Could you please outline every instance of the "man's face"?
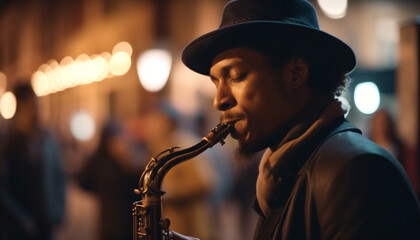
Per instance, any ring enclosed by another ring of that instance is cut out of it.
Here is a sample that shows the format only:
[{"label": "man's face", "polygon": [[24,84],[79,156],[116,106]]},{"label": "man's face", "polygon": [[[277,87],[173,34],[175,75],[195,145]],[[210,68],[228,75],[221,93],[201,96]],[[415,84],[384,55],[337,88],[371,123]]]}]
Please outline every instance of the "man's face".
[{"label": "man's face", "polygon": [[276,69],[269,63],[266,56],[255,50],[243,47],[238,47],[223,52],[216,56],[212,64],[210,71],[211,78],[217,89],[214,99],[214,107],[221,112],[223,122],[235,122],[234,129],[231,134],[233,138],[238,139],[240,151],[248,155],[257,152],[275,143],[284,129],[284,125],[296,114],[297,110],[294,103],[295,97],[292,89],[288,87],[287,80],[291,75],[288,70],[287,63]]},{"label": "man's face", "polygon": [[36,98],[37,97],[29,97],[19,101],[18,104],[19,105],[14,119],[15,119],[16,124],[18,129],[23,132],[28,134],[30,133],[37,127],[39,114],[38,113],[38,107],[39,109],[38,102]]}]

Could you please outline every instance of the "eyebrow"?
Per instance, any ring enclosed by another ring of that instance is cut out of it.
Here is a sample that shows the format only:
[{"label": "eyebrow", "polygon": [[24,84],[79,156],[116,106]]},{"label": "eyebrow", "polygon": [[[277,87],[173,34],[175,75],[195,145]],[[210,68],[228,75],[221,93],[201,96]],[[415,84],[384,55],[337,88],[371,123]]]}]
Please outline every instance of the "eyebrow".
[{"label": "eyebrow", "polygon": [[[232,67],[231,65],[227,65],[229,66],[224,66],[221,70],[220,68],[220,72],[221,72],[223,76],[227,76],[228,73]],[[210,74],[210,77],[212,80],[217,79],[214,75]]]},{"label": "eyebrow", "polygon": [[[221,72],[223,76],[227,76],[231,69],[238,65],[239,65],[244,62],[243,61],[237,60],[238,61],[234,61],[230,63],[225,66],[224,66],[217,72]],[[210,74],[209,73],[210,79],[215,80],[213,79],[217,79],[214,75]]]}]

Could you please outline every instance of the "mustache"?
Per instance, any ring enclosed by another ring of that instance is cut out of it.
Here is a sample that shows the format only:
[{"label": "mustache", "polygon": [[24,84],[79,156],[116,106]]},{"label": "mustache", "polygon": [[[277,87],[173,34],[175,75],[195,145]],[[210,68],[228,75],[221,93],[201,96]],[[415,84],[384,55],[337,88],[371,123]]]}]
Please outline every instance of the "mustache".
[{"label": "mustache", "polygon": [[223,122],[235,122],[245,117],[244,116],[244,115],[240,113],[227,112],[223,112],[222,114],[221,112],[220,121]]}]

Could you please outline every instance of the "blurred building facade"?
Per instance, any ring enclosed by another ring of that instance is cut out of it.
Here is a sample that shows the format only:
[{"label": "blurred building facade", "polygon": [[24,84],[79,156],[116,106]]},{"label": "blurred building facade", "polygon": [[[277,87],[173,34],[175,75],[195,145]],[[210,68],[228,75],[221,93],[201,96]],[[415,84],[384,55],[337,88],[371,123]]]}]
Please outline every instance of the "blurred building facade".
[{"label": "blurred building facade", "polygon": [[[41,98],[43,123],[53,127],[66,138],[71,139],[68,122],[72,113],[78,109],[87,109],[99,125],[111,114],[124,118],[135,116],[145,110],[155,98],[170,95],[176,106],[190,113],[201,106],[197,104],[197,96],[206,98],[210,96],[207,81],[202,81],[198,85],[196,79],[204,77],[190,72],[180,63],[179,55],[185,45],[195,37],[217,27],[219,22],[220,13],[226,0],[98,0],[82,1],[23,0],[15,1],[6,0],[1,2],[0,15],[0,70],[7,78],[7,89],[11,89],[15,80],[23,76],[30,76],[43,64],[54,59],[58,62],[66,56],[75,58],[81,54],[93,55],[112,50],[113,46],[120,41],[127,41],[133,48],[131,68],[122,76],[116,76],[101,82],[70,88]],[[399,26],[403,22],[412,20],[420,11],[420,2],[407,0],[399,1],[385,0],[349,1],[346,16],[340,19],[330,19],[320,10],[317,1],[312,0],[318,11],[321,28],[343,40],[353,47],[358,57],[358,67],[356,71],[367,71],[395,70],[397,66],[397,49],[399,38]],[[139,83],[135,65],[136,57],[147,49],[163,44],[172,53],[173,59],[172,71],[167,86],[157,93],[147,92]],[[354,111],[354,119],[360,122],[362,129],[367,118]],[[0,118],[1,125],[3,131],[8,121]],[[395,81],[395,72],[390,71],[392,76],[390,81]],[[392,91],[390,101],[396,102]]]},{"label": "blurred building facade", "polygon": [[[156,93],[150,93],[142,88],[136,72],[135,62],[138,55],[149,48],[164,44],[172,53],[175,62],[178,58],[183,46],[190,40],[201,33],[217,26],[218,22],[218,15],[225,1],[167,1],[163,0],[153,1],[126,0],[120,1],[112,0],[84,1],[80,0],[72,1],[22,1],[5,1],[1,7],[0,28],[0,71],[4,73],[7,78],[7,89],[11,88],[16,80],[23,76],[30,76],[43,64],[53,60],[58,62],[66,56],[74,58],[82,54],[90,55],[99,54],[106,51],[110,52],[116,43],[125,41],[131,44],[133,50],[131,67],[125,75],[112,77],[101,82],[71,88],[41,97],[42,117],[44,124],[51,126],[63,136],[65,141],[71,141],[72,137],[69,128],[69,119],[74,112],[80,109],[84,109],[88,111],[99,125],[111,114],[120,118],[130,118],[142,113],[158,98],[169,94],[171,82],[162,90]],[[6,127],[8,120],[1,119],[2,131]]]}]

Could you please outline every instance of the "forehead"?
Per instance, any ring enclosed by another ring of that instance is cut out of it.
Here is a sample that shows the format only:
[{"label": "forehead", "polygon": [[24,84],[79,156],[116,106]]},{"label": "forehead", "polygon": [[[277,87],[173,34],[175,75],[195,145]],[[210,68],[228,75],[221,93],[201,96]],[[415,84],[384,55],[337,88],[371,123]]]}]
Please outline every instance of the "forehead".
[{"label": "forehead", "polygon": [[258,51],[250,48],[244,47],[237,47],[224,51],[220,53],[213,59],[212,64],[210,70],[210,76],[221,70],[235,65],[250,66],[255,66],[261,64],[265,64],[267,60],[267,57]]}]

